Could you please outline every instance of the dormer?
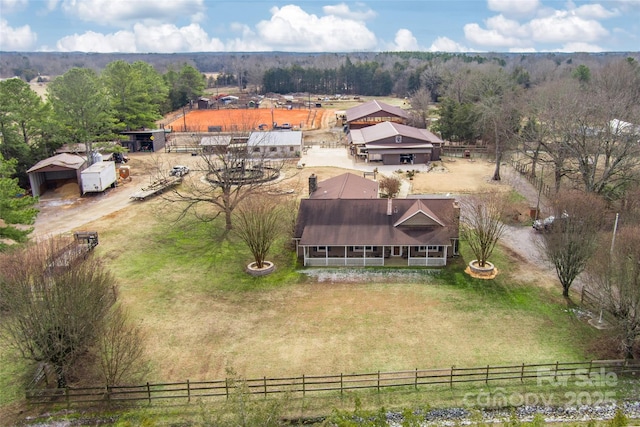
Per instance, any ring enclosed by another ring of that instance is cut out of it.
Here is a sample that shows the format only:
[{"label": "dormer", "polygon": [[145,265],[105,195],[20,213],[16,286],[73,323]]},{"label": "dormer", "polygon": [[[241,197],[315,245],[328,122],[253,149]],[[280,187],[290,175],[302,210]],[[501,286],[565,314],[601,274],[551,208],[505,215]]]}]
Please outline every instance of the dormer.
[{"label": "dormer", "polygon": [[394,225],[394,227],[402,226],[415,227],[432,227],[439,226],[444,227],[445,225],[421,200],[417,200],[401,217]]}]

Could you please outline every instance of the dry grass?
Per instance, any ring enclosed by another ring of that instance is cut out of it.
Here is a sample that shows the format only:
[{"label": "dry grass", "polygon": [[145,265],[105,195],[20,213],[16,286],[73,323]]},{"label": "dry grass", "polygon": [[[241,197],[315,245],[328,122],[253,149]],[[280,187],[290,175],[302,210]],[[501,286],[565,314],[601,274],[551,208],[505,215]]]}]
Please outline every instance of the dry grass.
[{"label": "dry grass", "polygon": [[[435,169],[427,173],[419,173],[415,175],[412,184],[412,192],[419,194],[441,194],[446,193],[459,194],[476,193],[490,190],[494,192],[496,188],[501,188],[501,190],[507,191],[511,188],[505,183],[496,183],[491,181],[492,176],[495,168],[495,164],[483,159],[474,159],[472,162],[467,159],[444,157],[442,162],[436,162]],[[442,172],[437,172],[443,168],[447,171]]]},{"label": "dry grass", "polygon": [[[258,282],[245,286],[241,276],[246,254],[224,259],[225,244],[214,240],[185,243],[178,240],[192,232],[192,225],[168,223],[163,200],[158,199],[120,211],[93,224],[91,228],[99,231],[101,236],[100,253],[107,258],[118,276],[123,300],[148,334],[147,354],[155,369],[154,380],[214,379],[224,377],[228,368],[248,377],[302,375],[437,367],[562,360],[579,358],[576,340],[562,324],[555,324],[562,308],[550,308],[551,313],[532,312],[515,304],[496,303],[496,296],[443,284],[427,276],[418,282],[412,279],[378,283],[365,279],[357,283],[317,283],[310,279],[288,279],[265,287]],[[498,291],[498,298],[523,291],[520,284]],[[299,184],[298,194],[305,194],[307,173],[302,179],[297,175],[289,179]],[[318,168],[314,172],[327,176],[344,172],[338,169]],[[286,258],[279,261],[281,269],[288,270]]]}]

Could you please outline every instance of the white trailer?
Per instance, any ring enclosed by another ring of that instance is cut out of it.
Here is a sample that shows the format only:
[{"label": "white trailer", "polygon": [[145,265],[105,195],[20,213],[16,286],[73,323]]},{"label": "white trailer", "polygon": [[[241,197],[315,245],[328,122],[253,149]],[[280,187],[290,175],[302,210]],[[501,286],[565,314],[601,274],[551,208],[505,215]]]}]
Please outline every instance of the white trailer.
[{"label": "white trailer", "polygon": [[101,192],[110,187],[115,187],[116,181],[117,180],[116,173],[115,162],[111,161],[104,161],[102,162],[95,163],[81,172],[82,194],[90,192]]}]

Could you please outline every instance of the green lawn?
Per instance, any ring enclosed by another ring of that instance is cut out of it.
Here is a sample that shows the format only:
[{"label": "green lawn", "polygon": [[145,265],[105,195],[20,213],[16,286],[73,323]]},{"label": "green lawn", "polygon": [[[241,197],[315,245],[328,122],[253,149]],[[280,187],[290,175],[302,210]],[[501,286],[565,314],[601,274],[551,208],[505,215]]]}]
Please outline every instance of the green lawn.
[{"label": "green lawn", "polygon": [[[127,209],[127,215],[114,216],[94,224],[100,235],[100,244],[96,250],[118,278],[121,298],[147,336],[144,346],[153,370],[147,380],[153,382],[217,379],[225,377],[228,368],[245,377],[284,376],[399,370],[421,368],[583,360],[591,357],[587,350],[597,333],[567,310],[559,286],[552,288],[521,282],[513,277],[509,259],[499,251],[491,258],[501,271],[495,280],[472,279],[462,271],[470,257],[463,246],[463,254],[438,275],[423,273],[384,279],[365,278],[359,282],[319,283],[301,272],[285,241],[275,244],[269,259],[276,262],[277,272],[264,278],[253,278],[244,273],[244,266],[252,260],[247,250],[231,236],[224,236],[214,224],[203,224],[195,221],[171,222],[165,213],[150,214],[162,202],[158,199],[141,209]],[[12,381],[25,368],[2,347],[0,353],[0,405],[21,397],[24,384]]]}]

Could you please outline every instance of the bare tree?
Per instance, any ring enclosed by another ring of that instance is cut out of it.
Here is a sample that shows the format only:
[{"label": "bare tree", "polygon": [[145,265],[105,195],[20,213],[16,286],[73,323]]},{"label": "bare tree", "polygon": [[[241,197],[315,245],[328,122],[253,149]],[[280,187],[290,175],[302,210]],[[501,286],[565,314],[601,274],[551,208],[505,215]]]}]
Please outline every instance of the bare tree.
[{"label": "bare tree", "polygon": [[101,377],[107,385],[116,385],[131,384],[141,380],[142,376],[148,372],[147,366],[144,362],[144,336],[140,328],[131,322],[128,314],[121,305],[115,305],[107,316],[105,327],[98,336],[97,350]]},{"label": "bare tree", "polygon": [[411,116],[410,124],[415,127],[423,128],[427,128],[429,121],[430,109],[432,105],[432,96],[429,90],[424,88],[421,88],[411,94],[410,104],[412,108],[410,112],[410,118]]},{"label": "bare tree", "polygon": [[461,203],[460,230],[460,236],[470,247],[480,267],[484,267],[491,255],[497,243],[505,232],[506,226],[503,220],[506,209],[506,200],[504,196],[498,193],[485,193],[464,198]]},{"label": "bare tree", "polygon": [[548,260],[554,267],[558,278],[563,288],[563,296],[569,298],[569,289],[578,275],[583,272],[597,248],[597,239],[603,224],[605,209],[604,201],[598,195],[576,191],[564,191],[557,194],[556,198],[553,202],[554,219],[550,227],[543,231],[541,242],[543,252]]},{"label": "bare tree", "polygon": [[[198,164],[194,169],[196,173],[187,175],[181,187],[175,187],[166,196],[168,200],[183,203],[181,218],[192,210],[198,219],[205,221],[211,221],[223,214],[225,221],[225,228],[230,231],[233,227],[233,212],[243,201],[251,196],[266,192],[273,184],[273,179],[277,178],[285,164],[287,153],[273,151],[269,141],[273,140],[277,132],[255,132],[257,138],[249,139],[249,133],[244,129],[256,129],[258,123],[235,124],[240,130],[235,133],[220,135],[215,137],[219,143],[201,154]],[[204,172],[204,177],[197,172]]]},{"label": "bare tree", "polygon": [[615,245],[609,250],[611,243],[608,238],[602,243],[601,250],[609,255],[596,257],[590,262],[587,271],[587,281],[592,291],[600,297],[603,309],[612,315],[612,320],[616,328],[625,357],[630,358],[634,357],[633,349],[640,336],[640,226],[621,228],[615,239]]},{"label": "bare tree", "polygon": [[389,198],[393,198],[397,196],[400,191],[402,183],[398,177],[394,176],[383,176],[379,181],[379,187],[380,191],[385,197]]},{"label": "bare tree", "polygon": [[9,344],[19,351],[24,358],[34,361],[47,363],[56,371],[58,387],[64,387],[78,357],[95,343],[98,333],[103,330],[104,321],[111,307],[116,301],[115,279],[102,265],[99,259],[93,256],[77,256],[76,248],[65,239],[57,238],[46,242],[30,245],[3,255],[0,259],[0,298],[7,313],[0,327],[0,332]]},{"label": "bare tree", "polygon": [[260,197],[245,198],[235,211],[236,226],[234,232],[248,247],[254,258],[255,265],[258,269],[263,268],[267,254],[275,240],[283,233],[287,225],[286,221],[282,221],[283,215],[283,204],[281,200],[264,195]]}]

